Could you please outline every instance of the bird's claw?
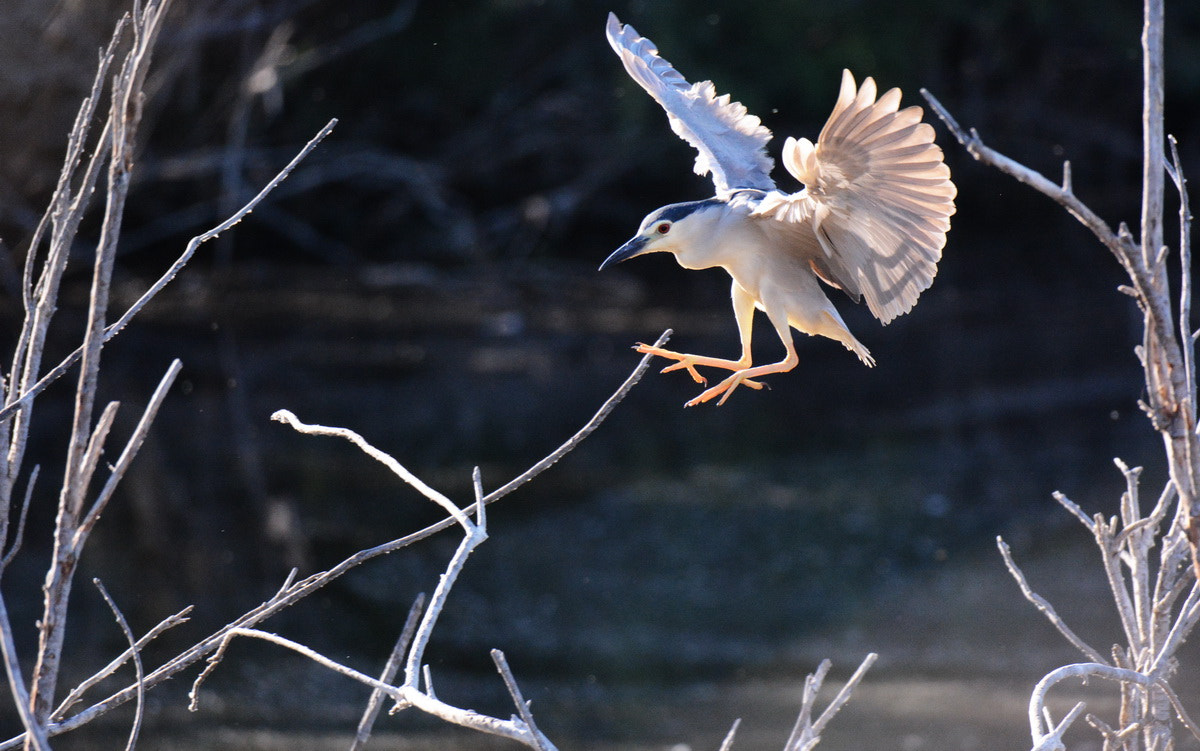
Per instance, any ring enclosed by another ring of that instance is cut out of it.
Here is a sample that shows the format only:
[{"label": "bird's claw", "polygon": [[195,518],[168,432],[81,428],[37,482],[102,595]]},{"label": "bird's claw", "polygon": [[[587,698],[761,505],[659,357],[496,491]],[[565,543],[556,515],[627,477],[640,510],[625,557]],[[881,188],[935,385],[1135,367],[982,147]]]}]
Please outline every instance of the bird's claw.
[{"label": "bird's claw", "polygon": [[763,382],[744,377],[739,373],[734,373],[715,386],[708,389],[695,398],[686,403],[684,407],[690,407],[707,402],[720,395],[717,406],[723,405],[738,385],[745,385],[755,390],[761,390],[768,386]]},{"label": "bird's claw", "polygon": [[634,348],[638,353],[661,357],[677,361],[662,369],[662,374],[678,370],[686,370],[696,383],[707,386],[707,379],[696,370],[696,364],[708,366],[736,368],[735,372],[715,386],[708,388],[695,398],[686,403],[686,407],[694,406],[711,400],[719,396],[718,406],[723,405],[738,385],[745,385],[755,390],[760,390],[766,387],[765,383],[747,377],[743,374],[748,366],[730,361],[723,361],[675,352],[639,342]]},{"label": "bird's claw", "polygon": [[695,382],[702,385],[707,385],[707,379],[698,372],[695,367],[694,356],[675,352],[639,342],[634,348],[639,353],[662,357],[666,359],[674,359],[678,361],[664,368],[659,372],[664,373],[685,369]]}]

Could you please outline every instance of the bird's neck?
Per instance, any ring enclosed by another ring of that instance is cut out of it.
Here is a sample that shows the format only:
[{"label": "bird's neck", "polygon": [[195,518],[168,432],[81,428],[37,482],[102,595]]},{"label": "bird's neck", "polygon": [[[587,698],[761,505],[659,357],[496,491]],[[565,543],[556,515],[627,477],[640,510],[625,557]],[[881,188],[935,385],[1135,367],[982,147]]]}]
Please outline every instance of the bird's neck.
[{"label": "bird's neck", "polygon": [[699,224],[689,228],[689,236],[675,255],[679,264],[686,269],[705,269],[719,266],[727,268],[736,263],[738,255],[748,246],[754,244],[758,234],[750,224],[749,217],[740,212],[726,210],[720,211],[707,211]]}]

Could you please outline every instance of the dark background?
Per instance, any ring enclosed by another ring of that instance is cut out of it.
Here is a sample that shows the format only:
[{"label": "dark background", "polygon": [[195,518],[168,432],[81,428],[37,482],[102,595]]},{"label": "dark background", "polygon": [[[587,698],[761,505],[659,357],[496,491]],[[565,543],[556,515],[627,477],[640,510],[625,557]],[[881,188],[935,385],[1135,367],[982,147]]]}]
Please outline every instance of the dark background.
[{"label": "dark background", "polygon": [[[662,111],[629,80],[602,35],[608,9],[647,34],[689,80],[712,79],[778,134],[815,137],[835,100],[841,68],[903,90],[910,105],[924,86],[993,146],[1054,178],[1069,158],[1078,194],[1105,219],[1137,227],[1140,166],[1140,6],[1113,2],[523,2],[229,2],[176,3],[158,48],[119,264],[115,304],[128,304],[197,235],[247,200],[332,116],[341,120],[333,135],[246,221],[204,249],[187,271],[106,352],[102,397],[122,400],[127,427],[173,356],[185,361],[179,384],[84,560],[83,576],[103,575],[139,632],[189,602],[198,606],[190,634],[196,638],[271,595],[292,565],[306,574],[438,518],[436,510],[351,448],[267,422],[283,406],[309,421],[351,427],[463,504],[474,465],[493,489],[544,455],[581,425],[638,361],[628,347],[674,328],[673,348],[729,357],[738,347],[723,272],[686,272],[657,255],[599,274],[594,269],[659,204],[711,196],[710,181],[691,174],[693,152],[669,131]],[[684,374],[648,375],[598,433],[561,464],[493,509],[493,537],[472,559],[440,626],[430,659],[454,681],[492,683],[487,648],[503,647],[520,673],[560,688],[538,696],[565,733],[600,740],[633,735],[629,720],[594,711],[622,691],[769,675],[793,679],[814,668],[813,634],[851,631],[864,616],[902,643],[877,605],[957,564],[984,556],[997,533],[1034,558],[1080,536],[1049,495],[1058,488],[1090,510],[1112,510],[1123,483],[1110,458],[1146,465],[1147,495],[1157,495],[1162,469],[1156,441],[1138,408],[1140,319],[1113,260],[1068,214],[1014,181],[975,165],[935,122],[960,194],[938,279],[913,312],[884,328],[840,294],[830,296],[880,365],[870,371],[833,341],[802,338],[797,370],[770,378],[771,391],[738,391],[724,407],[680,408],[697,390]],[[10,346],[21,319],[14,289],[30,233],[54,184],[69,125],[121,4],[10,0],[0,12],[0,282],[0,339]],[[450,535],[373,564],[267,625],[375,673],[415,593],[431,588],[457,540]],[[362,697],[274,655],[245,663],[302,675],[285,690],[251,668],[234,668],[214,693],[248,691],[255,701],[221,706],[237,722],[321,722]],[[1200,173],[1200,5],[1180,2],[1168,7],[1166,119],[1191,174]],[[43,483],[23,559],[8,579],[21,645],[31,650],[55,492]],[[80,673],[122,647],[99,596],[81,585],[72,610]],[[41,405],[32,458],[54,477],[71,403],[63,383]],[[91,238],[85,228],[59,316],[60,347],[80,331]],[[963,669],[874,644],[870,628],[857,647],[884,651],[881,671]],[[1034,681],[1048,668],[1013,651],[1004,668]],[[775,358],[777,344],[760,331],[758,359]]]}]

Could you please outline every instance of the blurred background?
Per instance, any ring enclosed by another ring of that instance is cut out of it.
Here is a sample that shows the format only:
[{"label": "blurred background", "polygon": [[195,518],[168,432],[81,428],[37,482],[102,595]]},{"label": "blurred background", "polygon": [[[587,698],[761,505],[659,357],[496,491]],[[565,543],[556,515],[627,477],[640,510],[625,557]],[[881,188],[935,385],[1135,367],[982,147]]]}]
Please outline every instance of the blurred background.
[{"label": "blurred background", "polygon": [[[462,504],[471,500],[471,467],[494,489],[542,457],[582,425],[638,362],[630,346],[674,328],[671,348],[730,357],[738,348],[724,272],[683,272],[664,254],[599,273],[594,269],[657,205],[711,196],[711,182],[692,174],[693,151],[669,131],[663,111],[628,79],[602,34],[609,9],[647,35],[689,80],[711,79],[783,136],[815,136],[835,101],[841,68],[903,90],[910,105],[924,86],[991,145],[1055,179],[1069,158],[1078,195],[1111,223],[1139,223],[1141,7],[1136,2],[888,0],[833,2],[658,2],[226,0],[176,4],[157,51],[114,294],[122,310],[198,235],[242,205],[332,116],[339,127],[249,219],[204,248],[185,273],[106,351],[101,398],[122,400],[126,431],[173,356],[185,370],[84,559],[82,575],[103,577],[139,633],[190,602],[197,613],[160,651],[189,644],[271,595],[294,565],[304,575],[438,519],[438,512],[353,448],[267,422],[282,407],[309,421],[353,428]],[[491,509],[491,538],[469,562],[429,652],[441,697],[505,716],[511,711],[487,651],[504,649],[552,740],[588,748],[715,747],[734,717],[746,716],[740,748],[779,748],[793,721],[803,677],[828,655],[840,680],[872,649],[883,657],[821,748],[969,748],[1027,744],[1023,702],[1044,672],[1074,657],[1006,578],[993,539],[1003,533],[1035,582],[1102,651],[1117,637],[1085,532],[1050,498],[1059,489],[1090,511],[1113,511],[1124,481],[1110,459],[1145,465],[1146,494],[1157,497],[1163,476],[1159,444],[1138,408],[1140,318],[1111,256],[1065,212],[1017,182],[974,164],[935,121],[960,194],[938,278],[913,312],[885,328],[839,293],[829,295],[880,365],[868,370],[833,341],[802,338],[799,368],[718,407],[681,408],[698,390],[686,375],[649,373],[601,429],[558,466]],[[8,0],[0,10],[0,340],[10,347],[20,324],[19,279],[27,244],[57,177],[68,129],[123,2]],[[154,692],[150,747],[168,747],[179,736],[227,748],[344,748],[367,693],[273,649],[244,644],[215,676],[199,715],[183,713],[183,684]],[[430,591],[457,541],[452,533],[368,565],[266,625],[372,674],[379,671],[417,591]],[[1178,136],[1186,170],[1200,175],[1200,5],[1178,1],[1167,8],[1167,131]],[[52,482],[42,484],[24,551],[7,580],[21,647],[32,651],[55,500]],[[80,585],[73,603],[70,669],[88,675],[125,645],[99,595]],[[407,716],[380,721],[380,747],[493,747],[494,743]],[[71,407],[68,378],[44,398],[30,458],[55,477]],[[58,348],[80,332],[91,248],[83,242],[60,307]],[[775,359],[779,345],[761,331],[757,359]]]}]

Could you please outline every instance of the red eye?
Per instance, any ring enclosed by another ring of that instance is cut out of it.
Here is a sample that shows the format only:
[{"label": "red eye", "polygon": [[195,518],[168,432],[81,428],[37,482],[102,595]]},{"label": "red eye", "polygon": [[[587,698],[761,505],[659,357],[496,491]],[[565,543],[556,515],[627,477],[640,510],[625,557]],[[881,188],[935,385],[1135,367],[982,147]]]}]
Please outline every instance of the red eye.
[{"label": "red eye", "polygon": [[656,228],[656,232],[659,234],[665,234],[669,232],[671,225],[669,222],[661,222]]}]

